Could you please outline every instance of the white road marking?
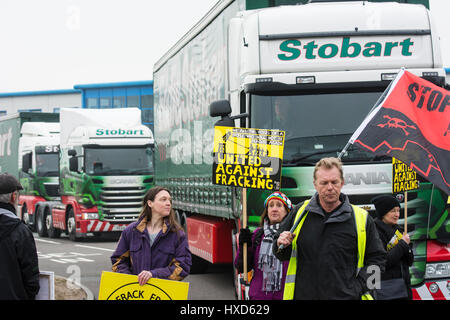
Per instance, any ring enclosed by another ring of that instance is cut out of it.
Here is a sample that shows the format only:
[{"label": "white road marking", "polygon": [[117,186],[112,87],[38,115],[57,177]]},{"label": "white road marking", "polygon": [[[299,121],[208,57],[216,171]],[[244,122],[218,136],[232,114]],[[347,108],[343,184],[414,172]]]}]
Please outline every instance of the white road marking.
[{"label": "white road marking", "polygon": [[77,247],[86,248],[98,250],[101,250],[110,252],[114,252],[114,250],[112,249],[97,247],[84,245],[80,245],[76,244],[75,246]]},{"label": "white road marking", "polygon": [[67,263],[90,262],[95,262],[95,260],[89,259],[85,257],[100,256],[102,255],[99,253],[93,253],[87,254],[89,253],[70,252],[54,253],[49,253],[45,254],[40,252],[38,252],[38,258],[41,259],[48,259],[51,261],[64,264]]},{"label": "white road marking", "polygon": [[56,244],[60,245],[61,243],[55,241],[40,239],[42,238],[35,238],[35,241],[43,242],[45,243]]}]

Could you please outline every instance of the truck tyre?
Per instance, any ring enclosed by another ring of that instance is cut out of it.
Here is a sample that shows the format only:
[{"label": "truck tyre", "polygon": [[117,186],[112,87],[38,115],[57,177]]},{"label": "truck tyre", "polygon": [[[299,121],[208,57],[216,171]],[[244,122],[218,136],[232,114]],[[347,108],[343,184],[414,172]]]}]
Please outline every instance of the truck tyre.
[{"label": "truck tyre", "polygon": [[178,210],[175,210],[176,221],[180,224],[181,227],[182,225],[181,216]]},{"label": "truck tyre", "polygon": [[48,236],[51,238],[59,238],[61,233],[61,231],[53,226],[53,219],[51,209],[50,207],[45,207],[44,212],[46,227],[48,232]]},{"label": "truck tyre", "polygon": [[48,231],[46,227],[45,217],[44,212],[44,208],[43,206],[39,206],[36,210],[36,226],[37,232],[40,237],[48,237]]},{"label": "truck tyre", "polygon": [[190,271],[190,274],[202,274],[206,272],[210,263],[207,261],[193,254],[192,255],[192,263]]},{"label": "truck tyre", "polygon": [[29,228],[32,232],[36,231],[35,228],[35,224],[32,224],[30,220],[30,216],[28,213],[27,206],[24,202],[24,204],[22,207],[22,220]]},{"label": "truck tyre", "polygon": [[73,208],[70,208],[68,212],[67,224],[67,230],[66,230],[70,240],[73,241],[77,241],[78,239],[76,233],[76,222],[74,213]]},{"label": "truck tyre", "polygon": [[180,211],[176,210],[175,213],[176,213],[176,217],[177,221],[183,229],[187,235],[186,216],[185,212],[182,212],[182,210],[180,215]]}]

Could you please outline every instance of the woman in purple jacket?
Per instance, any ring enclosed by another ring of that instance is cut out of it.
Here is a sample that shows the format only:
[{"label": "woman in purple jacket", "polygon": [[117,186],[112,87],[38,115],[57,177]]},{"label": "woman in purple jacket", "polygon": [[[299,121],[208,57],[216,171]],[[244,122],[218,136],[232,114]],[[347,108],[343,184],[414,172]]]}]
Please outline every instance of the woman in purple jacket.
[{"label": "woman in purple jacket", "polygon": [[116,249],[111,257],[112,265],[112,270],[115,272],[138,275],[138,280],[140,285],[144,285],[151,277],[174,280],[181,280],[189,274],[191,263],[191,254],[189,250],[186,236],[180,225],[176,222],[174,210],[172,208],[172,200],[170,191],[165,188],[156,186],[148,190],[143,200],[141,213],[138,221],[131,224],[123,231]]},{"label": "woman in purple jacket", "polygon": [[288,214],[292,208],[292,203],[286,195],[277,191],[268,196],[264,203],[265,208],[261,216],[260,225],[252,234],[248,228],[240,230],[239,239],[239,248],[235,260],[235,265],[241,273],[242,271],[243,260],[242,249],[243,243],[248,243],[247,260],[248,270],[253,270],[253,276],[250,284],[249,297],[252,300],[283,300],[284,284],[288,265],[288,261],[282,262],[277,259],[273,254],[272,250],[273,238],[283,220]]}]

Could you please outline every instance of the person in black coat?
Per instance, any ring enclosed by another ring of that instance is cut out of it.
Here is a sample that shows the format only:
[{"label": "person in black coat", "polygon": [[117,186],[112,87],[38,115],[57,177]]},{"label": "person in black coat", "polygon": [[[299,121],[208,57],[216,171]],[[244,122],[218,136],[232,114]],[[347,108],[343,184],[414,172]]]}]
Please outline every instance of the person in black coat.
[{"label": "person in black coat", "polygon": [[23,188],[15,177],[9,174],[1,174],[0,177],[0,300],[34,300],[39,290],[39,275],[38,258],[34,239],[32,233],[29,229],[16,215],[16,209],[19,195],[18,190],[22,190]]},{"label": "person in black coat", "polygon": [[377,299],[387,300],[396,299],[412,299],[412,294],[409,269],[413,262],[414,256],[411,247],[409,234],[404,233],[404,229],[397,224],[400,214],[400,205],[396,198],[391,195],[381,195],[372,199],[372,202],[375,206],[377,217],[374,221],[381,240],[387,252],[385,270],[381,275],[381,290],[377,290]]}]

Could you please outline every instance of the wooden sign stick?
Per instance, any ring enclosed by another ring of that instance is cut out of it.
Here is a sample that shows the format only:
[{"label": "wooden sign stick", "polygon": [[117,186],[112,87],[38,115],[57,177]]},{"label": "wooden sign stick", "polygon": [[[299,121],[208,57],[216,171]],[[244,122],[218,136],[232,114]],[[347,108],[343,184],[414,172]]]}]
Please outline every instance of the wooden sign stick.
[{"label": "wooden sign stick", "polygon": [[404,196],[405,194],[404,210],[404,233],[405,233],[409,232],[406,230],[408,229],[407,224],[407,192],[406,190]]},{"label": "wooden sign stick", "polygon": [[[247,228],[247,201],[246,196],[247,194],[246,189],[248,188],[243,188],[242,191],[242,211],[243,209],[242,216],[242,225],[244,229]],[[243,243],[243,266],[244,280],[247,285],[248,276],[247,267],[248,269],[247,262],[247,243]]]}]

